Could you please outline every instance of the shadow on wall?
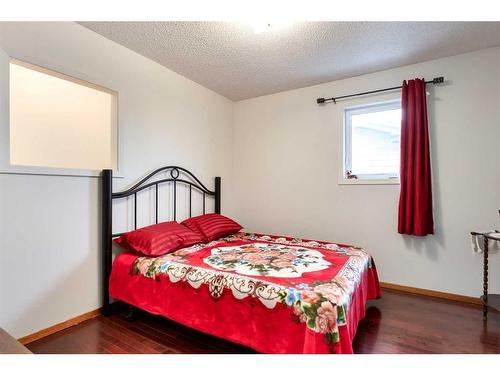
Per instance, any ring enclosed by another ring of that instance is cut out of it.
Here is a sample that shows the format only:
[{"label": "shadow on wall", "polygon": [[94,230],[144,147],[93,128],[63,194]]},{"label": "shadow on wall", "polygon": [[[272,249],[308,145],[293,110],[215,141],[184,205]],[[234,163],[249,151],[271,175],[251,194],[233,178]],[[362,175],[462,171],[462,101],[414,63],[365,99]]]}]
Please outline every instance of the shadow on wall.
[{"label": "shadow on wall", "polygon": [[[79,296],[70,292],[81,288],[81,278],[79,278],[79,273],[89,273],[84,269],[93,268],[95,260],[90,251],[84,261],[63,274],[57,280],[52,283],[52,287],[35,298],[32,296],[29,297],[29,308],[24,308],[13,317],[6,328],[15,336],[19,337],[23,337],[63,322],[74,317],[100,307],[99,306],[83,311],[75,311],[70,307],[63,310],[68,312],[63,315],[62,311],[61,304],[66,304],[71,305],[73,301],[78,300]],[[26,322],[32,322],[33,326],[29,328],[26,327]],[[59,273],[62,270],[58,269]]]},{"label": "shadow on wall", "polygon": [[[45,284],[51,286],[38,294],[32,293],[24,297],[26,304],[14,314],[9,314],[10,321],[5,328],[18,338],[26,336],[47,328],[98,308],[101,306],[101,292],[100,287],[102,279],[101,275],[100,230],[101,226],[100,209],[96,202],[100,202],[101,194],[99,188],[96,201],[94,187],[89,183],[89,217],[95,219],[98,225],[90,224],[86,238],[73,238],[73,241],[89,242],[89,248],[70,265],[66,264],[61,265],[54,261],[47,263],[54,269],[47,269],[43,272],[59,276],[52,279],[50,283]],[[38,282],[27,273],[24,278],[28,292],[33,290],[27,286]],[[81,302],[81,297],[76,291],[82,291],[82,282],[86,283],[83,289],[86,291],[85,300],[92,303]],[[97,275],[95,280],[82,279],[82,275]],[[64,252],[74,250],[66,247],[57,249],[57,252]],[[89,292],[88,288],[94,289]]]}]

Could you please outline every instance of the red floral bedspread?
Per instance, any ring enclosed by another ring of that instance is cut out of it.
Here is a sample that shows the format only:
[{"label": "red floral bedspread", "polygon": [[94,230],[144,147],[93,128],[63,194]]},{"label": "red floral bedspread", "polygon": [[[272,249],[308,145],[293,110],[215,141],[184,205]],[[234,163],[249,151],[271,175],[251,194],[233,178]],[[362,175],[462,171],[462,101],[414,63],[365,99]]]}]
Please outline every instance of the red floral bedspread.
[{"label": "red floral bedspread", "polygon": [[[171,313],[173,309],[171,303],[164,308],[147,308],[136,293],[132,297],[127,290],[127,277],[116,275],[121,256],[127,256],[128,278],[138,278],[169,284],[169,294],[173,296],[172,290],[180,291],[175,286],[182,286],[185,298],[199,298],[200,304],[207,303],[207,295],[201,296],[199,291],[206,289],[213,302],[224,299],[224,309],[230,308],[227,295],[232,295],[235,309],[242,308],[236,302],[249,300],[254,307],[256,302],[262,305],[260,317],[266,316],[265,311],[279,310],[278,315],[267,314],[271,317],[281,316],[283,310],[288,310],[293,318],[279,325],[288,324],[301,325],[316,338],[312,349],[304,347],[303,352],[325,352],[325,347],[331,352],[348,352],[359,320],[364,316],[364,305],[367,299],[381,296],[372,257],[361,248],[324,242],[241,232],[210,243],[192,246],[157,258],[141,257],[124,254],[118,256],[113,267],[110,283],[110,293],[113,297],[179,321]],[[226,338],[223,329],[205,327],[207,321],[197,324],[197,318],[193,316],[191,327],[268,352],[287,352],[287,348],[273,348],[253,342],[250,337],[235,337],[234,332]],[[339,350],[339,344],[342,340],[342,331],[349,331],[348,342],[342,345],[343,350]],[[170,298],[160,291],[156,298]],[[323,344],[316,343],[318,336],[322,336]],[[186,286],[192,289],[193,293],[187,291]],[[273,332],[264,337],[272,338]],[[281,333],[277,327],[274,334]],[[192,309],[204,308],[196,305]],[[254,330],[260,325],[256,321]],[[176,306],[182,310],[184,306]]]}]

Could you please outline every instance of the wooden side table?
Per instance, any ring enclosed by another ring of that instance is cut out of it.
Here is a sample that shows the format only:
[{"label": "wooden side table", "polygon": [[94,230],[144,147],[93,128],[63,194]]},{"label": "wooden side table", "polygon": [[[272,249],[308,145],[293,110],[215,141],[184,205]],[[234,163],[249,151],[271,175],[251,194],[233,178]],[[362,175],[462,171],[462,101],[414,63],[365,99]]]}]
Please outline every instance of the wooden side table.
[{"label": "wooden side table", "polygon": [[32,354],[26,347],[16,340],[5,331],[0,328],[0,354]]},{"label": "wooden side table", "polygon": [[483,305],[483,319],[487,320],[488,313],[488,309],[490,308],[497,311],[500,311],[500,294],[488,294],[488,263],[489,241],[500,241],[500,238],[488,234],[484,234],[477,232],[471,232],[471,235],[479,235],[483,236],[484,251],[483,252],[483,294],[480,299]]}]

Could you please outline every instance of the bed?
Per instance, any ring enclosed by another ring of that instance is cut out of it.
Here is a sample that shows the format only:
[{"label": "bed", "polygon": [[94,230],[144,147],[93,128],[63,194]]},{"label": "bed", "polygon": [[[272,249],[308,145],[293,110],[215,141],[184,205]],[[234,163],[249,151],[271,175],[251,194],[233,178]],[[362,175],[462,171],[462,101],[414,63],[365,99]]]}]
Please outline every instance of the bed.
[{"label": "bed", "polygon": [[[112,193],[112,171],[103,170],[102,218],[103,230],[103,314],[112,313],[109,297],[153,314],[160,315],[194,329],[252,348],[261,353],[352,353],[352,343],[359,323],[365,314],[365,305],[368,300],[380,298],[381,293],[374,261],[366,251],[355,246],[266,234],[239,232],[205,243],[196,244],[159,257],[144,256],[130,252],[121,253],[112,260],[112,239],[123,233],[112,233],[113,199],[133,199],[134,228],[137,228],[137,192],[151,188],[155,195],[155,219],[158,223],[158,185],[171,183],[173,191],[173,219],[177,219],[177,189],[181,183],[189,188],[189,217],[192,213],[192,191],[196,189],[202,196],[204,214],[207,199],[214,198],[214,213],[221,213],[221,178],[215,177],[215,190],[209,190],[192,173],[181,167],[169,166],[152,172],[129,189],[121,192]],[[159,174],[169,172],[168,178],[158,178]]]}]

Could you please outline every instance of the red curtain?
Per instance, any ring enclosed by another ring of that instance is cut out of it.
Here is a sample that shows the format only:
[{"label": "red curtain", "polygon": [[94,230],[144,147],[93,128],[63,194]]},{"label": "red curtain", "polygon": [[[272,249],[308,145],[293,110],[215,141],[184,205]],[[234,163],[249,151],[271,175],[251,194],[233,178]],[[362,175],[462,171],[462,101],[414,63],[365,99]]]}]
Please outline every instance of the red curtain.
[{"label": "red curtain", "polygon": [[428,128],[426,93],[425,79],[417,79],[402,82],[402,108],[401,141],[400,193],[398,227],[398,232],[402,234],[423,236],[434,233],[432,205],[431,173]]}]

